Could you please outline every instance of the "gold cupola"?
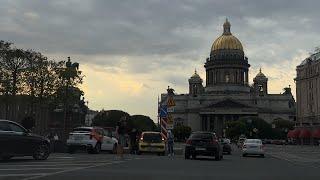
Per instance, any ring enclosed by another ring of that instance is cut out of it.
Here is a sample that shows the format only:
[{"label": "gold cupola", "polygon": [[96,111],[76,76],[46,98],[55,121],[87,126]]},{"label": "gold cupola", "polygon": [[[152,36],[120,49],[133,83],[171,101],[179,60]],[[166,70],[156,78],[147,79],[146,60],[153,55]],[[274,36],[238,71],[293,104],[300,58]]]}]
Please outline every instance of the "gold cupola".
[{"label": "gold cupola", "polygon": [[240,41],[236,37],[232,35],[230,30],[231,26],[231,25],[227,18],[224,24],[223,23],[223,28],[224,30],[222,35],[215,40],[212,46],[211,51],[212,52],[218,50],[239,50],[243,51],[243,47]]}]

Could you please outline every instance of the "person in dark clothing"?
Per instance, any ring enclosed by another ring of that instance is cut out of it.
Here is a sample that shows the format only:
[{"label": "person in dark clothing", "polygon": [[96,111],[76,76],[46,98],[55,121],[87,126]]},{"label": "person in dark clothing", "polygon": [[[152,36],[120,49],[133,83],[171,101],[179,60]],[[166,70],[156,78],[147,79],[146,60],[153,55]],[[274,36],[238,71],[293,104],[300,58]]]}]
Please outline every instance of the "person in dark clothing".
[{"label": "person in dark clothing", "polygon": [[125,138],[126,132],[126,122],[124,121],[119,121],[117,124],[117,128],[116,130],[118,139],[117,154],[121,157],[123,157],[123,153],[124,149],[123,149],[126,145],[126,136]]},{"label": "person in dark clothing", "polygon": [[137,154],[138,147],[137,142],[137,131],[134,127],[130,133],[129,132],[130,142],[130,153],[133,154]]}]

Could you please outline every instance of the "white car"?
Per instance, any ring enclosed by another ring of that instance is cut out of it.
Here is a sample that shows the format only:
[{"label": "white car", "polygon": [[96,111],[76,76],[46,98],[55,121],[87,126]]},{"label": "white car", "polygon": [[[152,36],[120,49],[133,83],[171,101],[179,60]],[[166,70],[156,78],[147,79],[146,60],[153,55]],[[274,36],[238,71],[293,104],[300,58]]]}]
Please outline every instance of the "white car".
[{"label": "white car", "polygon": [[73,153],[78,149],[82,148],[86,149],[88,153],[100,153],[101,150],[110,151],[115,154],[118,143],[117,139],[107,136],[108,135],[104,129],[99,127],[78,127],[73,129],[73,130],[69,135],[67,142],[68,151],[69,153]]},{"label": "white car", "polygon": [[259,156],[263,157],[265,156],[264,145],[263,145],[261,140],[259,139],[246,139],[244,142],[244,143],[242,147],[242,153],[243,157],[246,157],[248,155],[261,155]]}]

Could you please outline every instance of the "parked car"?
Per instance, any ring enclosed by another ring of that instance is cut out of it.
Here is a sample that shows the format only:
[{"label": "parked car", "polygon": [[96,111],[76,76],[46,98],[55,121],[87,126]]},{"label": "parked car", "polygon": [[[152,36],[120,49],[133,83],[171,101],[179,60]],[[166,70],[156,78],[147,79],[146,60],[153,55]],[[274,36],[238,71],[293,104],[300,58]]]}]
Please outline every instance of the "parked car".
[{"label": "parked car", "polygon": [[73,129],[73,130],[69,135],[69,137],[67,141],[68,152],[73,154],[76,150],[81,149],[86,149],[89,154],[95,153],[96,154],[100,153],[101,150],[109,151],[115,153],[117,148],[118,140],[113,137],[109,137],[104,129],[99,127],[78,127]]},{"label": "parked car", "polygon": [[138,144],[138,154],[145,153],[156,153],[159,155],[165,155],[166,146],[165,145],[165,140],[160,133],[161,132],[146,131],[148,132],[142,132]]},{"label": "parked car", "polygon": [[215,157],[215,160],[221,160],[223,157],[223,150],[222,146],[219,142],[218,139],[214,133],[210,132],[193,132],[188,139],[186,143],[185,152],[185,159],[189,159],[190,155],[194,160],[198,155],[207,156],[211,156]]},{"label": "parked car", "polygon": [[226,153],[230,155],[232,150],[231,143],[230,139],[224,138],[221,139],[221,143],[223,146],[223,153]]},{"label": "parked car", "polygon": [[49,157],[50,153],[50,142],[47,138],[37,135],[33,134],[18,123],[7,120],[0,120],[0,158],[4,160],[8,160],[15,156],[32,156],[36,160],[45,160]]},{"label": "parked car", "polygon": [[265,153],[264,149],[264,145],[263,145],[261,140],[259,139],[246,139],[244,142],[242,149],[242,153],[243,157],[246,157],[248,155],[258,155],[262,157],[264,157]]}]

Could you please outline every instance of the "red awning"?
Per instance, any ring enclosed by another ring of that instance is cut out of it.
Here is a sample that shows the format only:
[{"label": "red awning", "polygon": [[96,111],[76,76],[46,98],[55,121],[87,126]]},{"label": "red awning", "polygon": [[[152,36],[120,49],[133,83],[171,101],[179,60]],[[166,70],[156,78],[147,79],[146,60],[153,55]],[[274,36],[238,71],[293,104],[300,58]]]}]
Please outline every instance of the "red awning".
[{"label": "red awning", "polygon": [[314,138],[320,138],[320,129],[317,129],[313,131],[312,136]]},{"label": "red awning", "polygon": [[298,129],[294,129],[292,132],[292,138],[299,138],[300,132],[302,130]]},{"label": "red awning", "polygon": [[290,130],[287,134],[288,139],[289,138],[293,138],[293,130]]},{"label": "red awning", "polygon": [[300,138],[310,138],[311,136],[311,132],[307,129],[302,129],[299,135]]}]

